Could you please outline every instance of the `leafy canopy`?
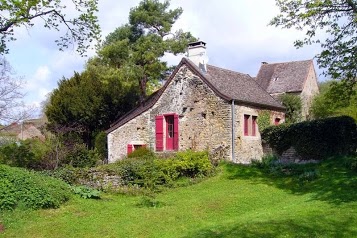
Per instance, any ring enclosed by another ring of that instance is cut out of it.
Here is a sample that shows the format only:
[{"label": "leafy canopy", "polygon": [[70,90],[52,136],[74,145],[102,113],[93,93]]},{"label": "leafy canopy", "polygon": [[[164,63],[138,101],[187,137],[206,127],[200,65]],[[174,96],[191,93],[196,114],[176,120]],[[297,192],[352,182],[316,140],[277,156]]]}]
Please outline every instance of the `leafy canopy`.
[{"label": "leafy canopy", "polygon": [[[320,67],[327,68],[326,75],[328,74],[335,78],[345,78],[352,81],[356,81],[357,71],[357,2],[354,0],[344,0],[346,1],[333,0],[276,0],[276,3],[279,8],[281,13],[272,19],[269,25],[285,28],[289,28],[294,27],[299,30],[306,30],[305,38],[300,40],[295,41],[294,45],[298,48],[303,46],[317,43],[322,47],[322,52],[317,55],[317,61]],[[325,30],[326,39],[318,39],[316,36],[320,30]]]},{"label": "leafy canopy", "polygon": [[175,55],[185,52],[188,43],[197,40],[188,32],[184,32],[180,30],[172,33],[172,27],[182,13],[182,8],[169,9],[170,3],[166,1],[162,3],[157,0],[144,0],[136,7],[131,9],[129,16],[129,23],[117,28],[116,30],[108,35],[98,52],[98,61],[106,65],[109,65],[117,68],[131,80],[136,81],[140,89],[141,101],[145,100],[146,94],[151,91],[147,89],[147,85],[156,85],[160,79],[164,79],[168,69],[167,63],[161,59],[167,53],[171,53]]},{"label": "leafy canopy", "polygon": [[50,100],[45,109],[45,113],[49,121],[50,128],[58,128],[58,126],[72,128],[79,134],[90,149],[92,146],[93,132],[109,128],[109,125],[126,112],[133,108],[137,99],[137,93],[135,88],[130,84],[126,83],[121,74],[116,69],[105,66],[100,66],[94,65],[90,61],[82,74],[77,73],[70,79],[63,78],[58,84],[58,88],[53,91]]},{"label": "leafy canopy", "polygon": [[[1,0],[0,9],[0,53],[8,53],[7,42],[16,40],[14,33],[14,29],[22,26],[29,28],[35,25],[36,19],[41,19],[45,28],[57,30],[57,31],[64,30],[67,32],[56,41],[61,51],[62,50],[76,43],[78,52],[83,55],[90,45],[93,40],[98,40],[100,36],[100,30],[97,17],[95,14],[97,11],[97,0],[73,0],[69,1],[53,0]],[[75,15],[71,18],[66,14]],[[67,7],[70,11],[66,11]]]},{"label": "leafy canopy", "polygon": [[286,108],[286,112],[285,117],[287,123],[295,123],[300,122],[302,118],[301,117],[302,104],[301,99],[298,95],[290,94],[284,94],[280,96],[279,99]]},{"label": "leafy canopy", "polygon": [[316,118],[324,118],[332,116],[344,115],[349,116],[353,118],[357,121],[357,85],[350,81],[343,80],[339,81],[327,81],[321,84],[320,85],[320,94],[315,97],[312,104],[311,111],[315,119]]}]

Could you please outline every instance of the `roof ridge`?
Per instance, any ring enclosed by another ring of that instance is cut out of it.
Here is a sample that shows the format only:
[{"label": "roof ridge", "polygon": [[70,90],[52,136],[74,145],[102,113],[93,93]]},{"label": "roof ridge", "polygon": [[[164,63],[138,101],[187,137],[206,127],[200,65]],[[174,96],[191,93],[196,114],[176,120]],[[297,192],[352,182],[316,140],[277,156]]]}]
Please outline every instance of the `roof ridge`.
[{"label": "roof ridge", "polygon": [[313,59],[308,59],[306,60],[296,60],[292,61],[280,62],[276,62],[272,63],[262,64],[262,66],[266,65],[270,65],[283,64],[293,63],[298,62],[313,61]]},{"label": "roof ridge", "polygon": [[229,69],[227,69],[219,67],[213,65],[207,64],[208,66],[223,70],[228,71],[230,72],[239,74],[249,76],[251,78],[253,77],[248,74],[243,73]]}]

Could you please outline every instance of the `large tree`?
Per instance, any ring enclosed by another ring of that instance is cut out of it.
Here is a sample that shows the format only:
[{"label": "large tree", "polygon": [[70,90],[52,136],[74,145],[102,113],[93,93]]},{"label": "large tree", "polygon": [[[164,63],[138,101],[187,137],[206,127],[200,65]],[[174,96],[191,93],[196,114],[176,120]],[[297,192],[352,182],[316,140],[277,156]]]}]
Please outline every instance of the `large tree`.
[{"label": "large tree", "polygon": [[14,33],[15,28],[23,26],[27,28],[31,27],[40,23],[36,19],[42,20],[44,28],[66,31],[67,32],[56,41],[60,49],[64,49],[71,45],[76,45],[79,53],[83,55],[93,40],[99,39],[100,31],[97,18],[95,14],[97,11],[97,0],[25,0],[1,0],[0,9],[0,53],[8,53],[7,42],[16,40]]},{"label": "large tree", "polygon": [[[280,14],[273,18],[270,24],[276,26],[287,28],[295,27],[297,29],[306,31],[305,38],[295,41],[295,46],[298,47],[315,43],[320,44],[322,51],[317,57],[317,61],[320,66],[328,70],[324,73],[330,75],[334,78],[344,78],[355,82],[357,74],[357,0],[276,0],[276,3],[280,10]],[[318,34],[324,30],[326,34]]]},{"label": "large tree", "polygon": [[109,128],[110,124],[126,112],[133,108],[138,98],[137,90],[128,82],[127,84],[118,70],[105,66],[96,66],[93,62],[89,62],[84,73],[76,73],[69,79],[64,78],[58,82],[58,88],[53,91],[47,104],[45,109],[45,113],[49,122],[49,127],[52,131],[59,127],[62,130],[74,133],[80,136],[90,149],[93,145],[92,143],[96,132]]},{"label": "large tree", "polygon": [[190,33],[179,30],[172,33],[172,27],[182,13],[182,8],[169,10],[170,2],[166,1],[162,3],[157,0],[144,0],[136,7],[131,9],[129,16],[129,23],[118,28],[113,32],[107,36],[102,46],[98,52],[99,60],[103,63],[117,68],[124,74],[126,74],[128,79],[136,81],[140,89],[140,101],[145,100],[147,93],[147,87],[148,83],[155,83],[159,80],[164,78],[168,68],[166,62],[161,59],[167,53],[177,54],[185,52],[188,43],[192,41],[196,40]]}]

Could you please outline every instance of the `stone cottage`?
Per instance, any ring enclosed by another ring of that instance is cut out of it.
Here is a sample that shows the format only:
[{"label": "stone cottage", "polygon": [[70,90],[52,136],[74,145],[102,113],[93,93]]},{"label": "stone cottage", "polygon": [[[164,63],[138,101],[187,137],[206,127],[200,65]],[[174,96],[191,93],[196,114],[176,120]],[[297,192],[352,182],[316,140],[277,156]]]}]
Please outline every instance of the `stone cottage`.
[{"label": "stone cottage", "polygon": [[123,158],[137,148],[144,146],[158,152],[173,151],[190,149],[197,150],[208,150],[213,153],[219,152],[225,159],[239,163],[248,163],[252,160],[261,159],[263,152],[258,125],[259,116],[261,112],[268,112],[270,123],[284,122],[284,107],[262,88],[257,83],[253,78],[248,75],[213,66],[207,64],[206,45],[203,41],[189,44],[187,58],[183,58],[163,87],[148,98],[143,104],[129,112],[112,125],[107,131],[108,135],[108,159],[109,163]]},{"label": "stone cottage", "polygon": [[313,60],[305,60],[303,61],[298,61],[279,63],[271,63],[263,62],[257,75],[256,80],[260,86],[276,99],[279,99],[279,96],[283,94],[292,94],[300,96],[302,104],[302,119],[305,120],[309,118],[309,110],[314,96],[319,93],[319,92],[316,74],[314,67]]}]

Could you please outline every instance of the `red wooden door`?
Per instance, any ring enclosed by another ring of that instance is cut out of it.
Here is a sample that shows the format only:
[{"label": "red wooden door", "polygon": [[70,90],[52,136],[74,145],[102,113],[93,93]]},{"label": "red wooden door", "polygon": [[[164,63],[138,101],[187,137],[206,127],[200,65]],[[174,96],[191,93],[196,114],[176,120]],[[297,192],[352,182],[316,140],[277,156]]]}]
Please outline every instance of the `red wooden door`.
[{"label": "red wooden door", "polygon": [[165,116],[166,124],[166,150],[173,150],[174,148],[174,116],[172,115],[168,115],[170,116]]}]

